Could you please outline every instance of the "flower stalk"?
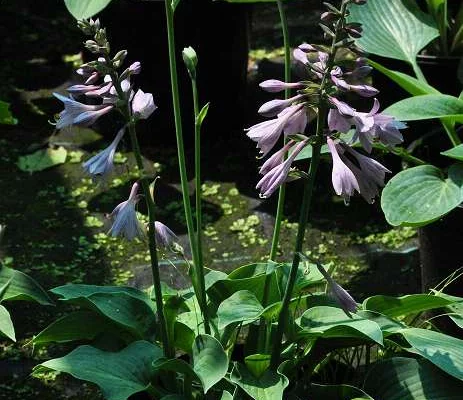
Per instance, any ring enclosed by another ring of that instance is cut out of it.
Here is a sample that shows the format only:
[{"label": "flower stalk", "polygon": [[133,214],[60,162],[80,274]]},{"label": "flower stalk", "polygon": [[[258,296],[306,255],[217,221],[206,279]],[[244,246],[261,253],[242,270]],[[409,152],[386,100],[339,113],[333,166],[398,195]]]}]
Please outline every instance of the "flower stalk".
[{"label": "flower stalk", "polygon": [[[172,97],[177,145],[179,168],[185,216],[194,267],[195,280],[197,284],[204,279],[198,248],[194,227],[188,184],[183,137],[183,130],[181,118],[181,113],[176,61],[175,48],[174,15],[174,11],[170,1],[165,1],[166,18],[167,22],[168,46]],[[207,300],[205,296],[205,292],[198,287],[196,291],[204,321],[205,332],[210,334],[210,327],[207,309]]]}]

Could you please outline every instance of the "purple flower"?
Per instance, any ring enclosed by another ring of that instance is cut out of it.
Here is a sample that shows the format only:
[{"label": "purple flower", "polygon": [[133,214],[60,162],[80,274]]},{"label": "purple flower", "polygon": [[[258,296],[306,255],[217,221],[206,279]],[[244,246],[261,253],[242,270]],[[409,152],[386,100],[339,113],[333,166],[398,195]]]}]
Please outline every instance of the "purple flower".
[{"label": "purple flower", "polygon": [[84,163],[83,162],[83,167],[86,172],[93,176],[103,176],[107,174],[112,170],[113,166],[113,161],[116,149],[125,132],[125,126],[121,129],[120,129],[112,143],[106,148],[102,151],[96,155],[92,157]]},{"label": "purple flower", "polygon": [[136,75],[140,73],[141,71],[141,63],[137,61],[130,65],[128,69],[129,69],[130,73]]},{"label": "purple flower", "polygon": [[297,48],[293,50],[293,56],[295,60],[305,65],[307,65],[309,62],[307,57],[307,53],[299,48]]},{"label": "purple flower", "polygon": [[341,79],[342,73],[339,67],[337,67],[331,71],[331,78],[336,87],[344,91],[352,91],[358,94],[363,97],[373,97],[380,92],[372,86],[362,84],[358,85],[353,85],[348,83],[343,79]]},{"label": "purple flower", "polygon": [[268,117],[272,117],[277,115],[280,113],[290,105],[303,97],[303,95],[298,95],[291,98],[282,100],[278,99],[272,100],[263,104],[258,111],[258,113],[264,116]]},{"label": "purple flower", "polygon": [[318,51],[313,46],[307,43],[302,43],[302,44],[298,46],[298,49],[302,50],[302,51],[307,53],[309,52],[313,52]]},{"label": "purple flower", "polygon": [[267,160],[261,167],[259,171],[260,174],[263,175],[267,174],[268,172],[277,166],[281,164],[284,160],[285,155],[289,150],[296,143],[294,140],[290,140],[283,148],[276,152],[270,157]]},{"label": "purple flower", "polygon": [[264,157],[272,149],[280,137],[283,131],[287,127],[289,119],[304,108],[304,104],[296,104],[288,107],[274,119],[257,124],[247,129],[247,136],[257,143],[257,146]]},{"label": "purple flower", "polygon": [[132,104],[132,109],[133,113],[141,119],[146,119],[158,108],[154,103],[153,99],[153,95],[150,93],[144,93],[140,88],[133,97]]},{"label": "purple flower", "polygon": [[303,87],[304,86],[301,82],[293,83],[286,83],[278,80],[272,79],[263,82],[259,85],[262,89],[268,92],[273,93],[279,92],[289,88],[290,89],[299,89]]},{"label": "purple flower", "polygon": [[317,268],[326,280],[328,284],[329,290],[332,296],[339,304],[344,311],[348,314],[356,312],[358,308],[358,304],[348,292],[334,280],[326,269],[319,263],[315,262]]},{"label": "purple flower", "polygon": [[332,158],[333,162],[332,177],[332,182],[335,193],[343,197],[345,202],[348,203],[350,198],[354,193],[354,191],[360,192],[359,184],[354,174],[345,163],[338,153],[337,147],[332,139],[328,137],[327,142]]},{"label": "purple flower", "polygon": [[66,90],[70,93],[76,95],[82,94],[96,90],[100,88],[100,86],[94,85],[88,85],[76,84],[78,85],[73,85],[67,88]]},{"label": "purple flower", "polygon": [[54,96],[64,103],[65,109],[59,114],[59,118],[56,123],[56,128],[59,129],[73,125],[81,125],[88,126],[93,124],[98,118],[112,110],[113,106],[111,105],[89,105],[83,104],[75,100],[71,97],[66,97],[57,93],[53,93]]},{"label": "purple flower", "polygon": [[159,221],[155,221],[155,231],[156,243],[158,247],[166,249],[171,249],[176,245],[178,241],[178,237],[174,233],[174,232],[165,225]]},{"label": "purple flower", "polygon": [[137,216],[135,208],[140,196],[137,194],[139,187],[138,182],[133,185],[128,199],[118,205],[108,217],[113,220],[112,227],[108,233],[115,237],[116,236],[122,236],[128,240],[132,240],[137,237],[140,238],[145,238],[145,231]]},{"label": "purple flower", "polygon": [[265,174],[255,187],[260,190],[260,196],[263,198],[267,198],[280,186],[286,181],[293,162],[302,149],[307,145],[307,141],[302,141],[297,144],[294,149],[286,160],[277,164],[278,160],[282,160],[282,153],[279,153],[273,160],[272,157],[268,160],[269,164],[265,165],[265,164],[261,167],[261,171],[265,172]]}]

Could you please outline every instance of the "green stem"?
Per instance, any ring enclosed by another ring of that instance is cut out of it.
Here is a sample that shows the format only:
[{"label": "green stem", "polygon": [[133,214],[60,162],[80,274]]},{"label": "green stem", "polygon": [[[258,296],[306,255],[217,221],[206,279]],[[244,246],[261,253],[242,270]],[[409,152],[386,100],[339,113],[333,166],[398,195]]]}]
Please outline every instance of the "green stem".
[{"label": "green stem", "polygon": [[[198,255],[197,276],[199,287],[203,301],[206,299],[205,278],[205,274],[203,262],[202,245],[202,215],[201,192],[201,123],[198,118],[200,112],[199,107],[199,99],[196,78],[191,78],[192,85],[192,89],[194,109],[195,127],[195,141],[194,145],[195,149],[195,199],[196,221],[196,243]],[[210,333],[209,326],[209,322],[205,323],[206,333]],[[205,319],[206,320],[208,316],[206,314]]]},{"label": "green stem", "polygon": [[[196,276],[198,279],[201,268],[199,264],[199,257],[194,228],[189,192],[184,149],[182,124],[177,72],[175,50],[174,13],[170,1],[166,0],[165,5],[167,25],[170,73],[176,135],[181,185],[186,222],[188,234]],[[210,333],[209,321],[207,310],[207,300],[202,295],[200,291],[198,298],[203,316],[205,329],[206,333]]]},{"label": "green stem", "polygon": [[419,80],[424,83],[428,83],[421,69],[418,65],[416,61],[411,64],[414,72],[418,80]]},{"label": "green stem", "polygon": [[274,342],[274,346],[271,357],[271,367],[276,370],[279,364],[283,334],[285,329],[286,321],[288,317],[288,311],[297,275],[300,258],[299,254],[302,250],[305,232],[307,226],[310,207],[314,185],[320,159],[324,121],[326,114],[325,107],[321,106],[319,112],[317,119],[317,140],[313,147],[313,153],[308,174],[308,178],[304,190],[295,247],[293,259],[279,315],[277,329]]},{"label": "green stem", "polygon": [[405,161],[407,161],[416,165],[424,165],[428,164],[427,162],[419,158],[412,155],[402,148],[390,148],[392,149],[387,149],[390,151],[401,158]]},{"label": "green stem", "polygon": [[[291,82],[291,52],[289,40],[289,30],[284,5],[282,0],[277,0],[280,20],[283,36],[285,69],[284,67],[284,79],[286,83]],[[275,218],[275,222],[270,250],[269,259],[274,261],[277,254],[285,203],[286,185],[283,183],[280,187]],[[258,337],[259,337],[258,344],[260,351],[267,351],[266,324],[265,320],[261,318]],[[269,295],[270,285],[273,274],[267,274],[265,278],[262,301],[263,307],[267,306]],[[285,88],[285,98],[288,99],[291,95],[291,88]],[[286,158],[287,154],[283,157]]]},{"label": "green stem", "polygon": [[[153,283],[156,301],[158,318],[161,332],[161,340],[163,344],[164,352],[167,358],[174,358],[175,354],[174,350],[170,344],[168,335],[166,317],[165,319],[162,293],[156,245],[155,228],[155,204],[150,192],[148,181],[142,176],[141,183],[148,211],[149,221],[148,237],[151,262],[151,267],[153,279]],[[143,174],[144,170],[144,166],[134,124],[133,122],[129,122],[128,126],[132,147],[138,168]]]}]

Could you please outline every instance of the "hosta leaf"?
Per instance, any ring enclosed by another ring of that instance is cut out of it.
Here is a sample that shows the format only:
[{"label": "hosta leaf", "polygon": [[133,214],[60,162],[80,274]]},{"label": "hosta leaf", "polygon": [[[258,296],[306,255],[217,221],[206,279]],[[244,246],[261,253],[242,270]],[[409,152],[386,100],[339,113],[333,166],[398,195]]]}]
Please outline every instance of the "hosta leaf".
[{"label": "hosta leaf", "polygon": [[400,357],[395,357],[375,364],[367,376],[364,387],[365,391],[376,399],[387,400],[460,400],[463,392],[463,383],[441,371],[425,359],[415,359]]},{"label": "hosta leaf", "polygon": [[264,309],[252,292],[246,290],[242,290],[235,293],[227,299],[222,302],[217,310],[217,314],[219,321],[218,325],[221,330],[232,323],[239,322],[246,324],[258,319]]},{"label": "hosta leaf", "polygon": [[10,315],[8,311],[4,306],[0,304],[0,336],[3,335],[9,338],[14,341],[16,341],[15,332],[13,324]]},{"label": "hosta leaf", "polygon": [[53,359],[45,362],[34,368],[34,373],[44,372],[50,370],[67,373],[79,379],[94,383],[100,387],[106,399],[111,400],[125,400],[133,394],[144,391],[150,387],[154,372],[151,364],[163,356],[162,349],[151,343],[144,341],[132,342],[128,347],[118,352],[105,352],[90,346],[80,346],[64,357]]},{"label": "hosta leaf", "polygon": [[422,226],[435,221],[455,208],[463,201],[462,191],[463,183],[463,165],[455,165],[450,168],[447,179],[439,168],[429,165],[425,165],[408,169],[400,172],[391,179],[383,190],[381,200],[381,206],[387,220],[392,226]]},{"label": "hosta leaf", "polygon": [[70,13],[78,20],[91,18],[92,17],[104,9],[112,0],[64,0],[66,6]]}]

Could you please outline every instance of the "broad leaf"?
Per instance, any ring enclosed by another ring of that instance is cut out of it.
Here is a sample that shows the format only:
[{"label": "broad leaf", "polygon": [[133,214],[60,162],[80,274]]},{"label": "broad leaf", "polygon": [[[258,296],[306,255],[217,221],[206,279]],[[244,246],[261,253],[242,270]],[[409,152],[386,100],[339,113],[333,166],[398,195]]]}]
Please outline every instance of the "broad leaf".
[{"label": "broad leaf", "polygon": [[463,168],[460,164],[451,167],[447,179],[439,168],[429,165],[425,165],[408,169],[400,172],[391,179],[383,190],[381,200],[381,206],[387,220],[392,226],[422,226],[433,222],[457,207],[463,200],[462,192],[463,180]]},{"label": "broad leaf", "polygon": [[387,400],[460,400],[463,392],[463,383],[443,372],[424,359],[417,360],[409,358],[395,357],[375,364],[368,374],[364,387],[365,391],[376,399]]},{"label": "broad leaf", "polygon": [[392,319],[384,315],[377,312],[371,311],[363,311],[361,310],[356,313],[360,316],[377,323],[383,333],[384,337],[388,336],[395,333],[401,333],[399,332],[408,327],[406,325],[398,321]]},{"label": "broad leaf", "polygon": [[94,383],[100,387],[106,399],[111,400],[125,400],[133,394],[144,391],[150,387],[154,372],[151,364],[164,355],[160,347],[145,341],[137,341],[118,352],[105,352],[90,346],[80,346],[66,356],[47,361],[34,368],[34,373],[43,372],[50,370],[67,373],[79,379]]},{"label": "broad leaf", "polygon": [[235,293],[221,303],[217,311],[218,321],[219,319],[218,326],[220,330],[224,329],[227,325],[237,322],[241,322],[245,324],[250,323],[258,319],[264,309],[252,292],[246,290],[242,290]]},{"label": "broad leaf", "polygon": [[393,318],[404,316],[429,310],[446,306],[453,303],[452,301],[437,296],[424,294],[414,294],[400,297],[397,297],[378,295],[367,298],[363,303],[363,309],[371,311],[375,311],[390,317]]},{"label": "broad leaf", "polygon": [[0,336],[4,335],[14,341],[16,341],[15,332],[13,324],[10,315],[8,311],[4,306],[0,304]]},{"label": "broad leaf", "polygon": [[287,378],[281,373],[270,370],[266,371],[258,378],[245,367],[243,365],[236,363],[232,371],[230,380],[246,392],[252,398],[256,400],[276,400],[283,399],[283,395],[284,389],[288,386],[289,382]]},{"label": "broad leaf", "polygon": [[370,340],[382,345],[383,343],[383,335],[381,329],[377,323],[359,315],[352,314],[351,317],[347,316],[343,310],[338,308],[325,306],[318,306],[305,311],[298,322],[303,331],[298,334],[315,338],[319,337],[324,338],[357,338]]},{"label": "broad leaf", "polygon": [[256,378],[260,378],[263,374],[270,366],[271,356],[268,354],[253,354],[245,357],[245,364],[248,369]]},{"label": "broad leaf", "polygon": [[441,118],[451,118],[456,121],[459,122],[463,121],[463,101],[453,96],[441,94],[426,94],[405,99],[395,103],[383,111],[384,113],[393,116],[397,119],[403,121],[408,121],[423,120]]},{"label": "broad leaf", "polygon": [[463,381],[463,340],[458,339],[442,333],[424,329],[414,328],[409,328],[399,332],[413,348],[405,348],[405,350],[418,354],[427,359],[441,369],[451,375]]},{"label": "broad leaf", "polygon": [[461,161],[463,161],[463,144],[461,144],[448,150],[440,153],[440,154],[445,156],[451,158]]},{"label": "broad leaf", "polygon": [[118,327],[109,320],[91,311],[85,311],[81,310],[67,315],[55,321],[33,338],[33,343],[36,345],[47,344],[52,342],[61,343],[78,340],[91,340],[104,331],[109,331],[116,334]]},{"label": "broad leaf", "polygon": [[349,21],[361,23],[364,31],[362,37],[355,43],[366,52],[386,57],[402,60],[412,64],[416,64],[416,56],[420,51],[439,35],[432,18],[419,10],[415,2],[410,0],[368,0],[365,5],[351,5]]},{"label": "broad leaf", "polygon": [[348,385],[328,385],[312,384],[310,390],[310,398],[316,399],[331,400],[373,400],[373,398],[368,395],[360,389],[356,387]]},{"label": "broad leaf", "polygon": [[65,163],[67,155],[67,150],[61,146],[55,149],[50,148],[39,150],[31,154],[19,157],[17,164],[18,168],[23,171],[28,172],[36,172],[59,165]]},{"label": "broad leaf", "polygon": [[87,19],[92,17],[104,9],[112,0],[64,0],[66,6],[70,13],[78,20]]},{"label": "broad leaf", "polygon": [[228,357],[219,341],[211,336],[203,334],[198,336],[196,339],[192,349],[193,359],[193,369],[194,371],[200,379],[205,393],[213,386],[226,376],[228,368]]},{"label": "broad leaf", "polygon": [[368,59],[368,63],[396,83],[402,88],[413,96],[417,96],[429,94],[439,94],[440,92],[436,89],[428,84],[417,79],[404,73],[398,71],[394,71],[389,69],[374,61]]},{"label": "broad leaf", "polygon": [[0,286],[3,287],[8,282],[9,282],[2,296],[2,300],[8,301],[17,300],[24,300],[35,301],[43,305],[53,305],[53,302],[47,294],[34,279],[23,273],[17,270],[2,266],[0,266]]}]

